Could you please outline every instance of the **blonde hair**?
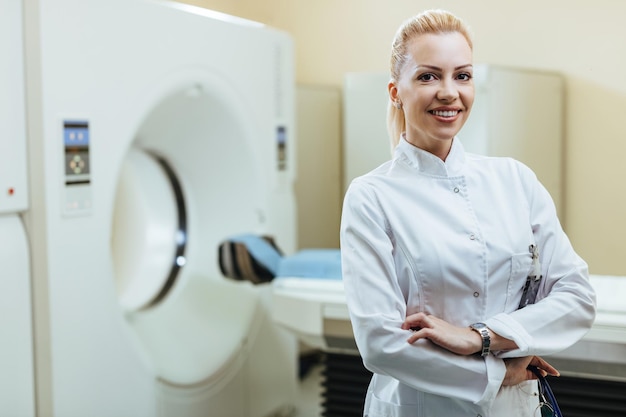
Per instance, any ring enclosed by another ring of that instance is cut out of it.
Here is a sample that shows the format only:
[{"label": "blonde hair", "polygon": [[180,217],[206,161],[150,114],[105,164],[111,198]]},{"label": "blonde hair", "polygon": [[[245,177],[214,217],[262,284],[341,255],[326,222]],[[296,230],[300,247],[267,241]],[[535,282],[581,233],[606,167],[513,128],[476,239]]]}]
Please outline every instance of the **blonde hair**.
[{"label": "blonde hair", "polygon": [[[401,70],[407,59],[407,46],[409,41],[417,36],[426,34],[459,33],[465,37],[471,50],[473,45],[469,27],[460,19],[451,13],[443,10],[426,10],[403,23],[396,33],[392,45],[390,68],[391,82],[397,83],[399,79]],[[395,107],[391,100],[388,102],[387,121],[387,127],[390,140],[392,153],[399,142],[400,137],[405,129],[405,120],[403,110]]]}]

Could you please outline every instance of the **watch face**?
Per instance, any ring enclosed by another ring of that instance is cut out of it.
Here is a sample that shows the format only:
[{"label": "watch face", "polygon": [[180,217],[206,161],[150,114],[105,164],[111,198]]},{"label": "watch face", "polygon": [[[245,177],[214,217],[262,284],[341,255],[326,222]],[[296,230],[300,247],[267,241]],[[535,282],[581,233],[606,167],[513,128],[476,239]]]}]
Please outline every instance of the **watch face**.
[{"label": "watch face", "polygon": [[472,324],[471,328],[472,327],[476,329],[483,329],[487,327],[484,323],[474,323],[476,324]]}]

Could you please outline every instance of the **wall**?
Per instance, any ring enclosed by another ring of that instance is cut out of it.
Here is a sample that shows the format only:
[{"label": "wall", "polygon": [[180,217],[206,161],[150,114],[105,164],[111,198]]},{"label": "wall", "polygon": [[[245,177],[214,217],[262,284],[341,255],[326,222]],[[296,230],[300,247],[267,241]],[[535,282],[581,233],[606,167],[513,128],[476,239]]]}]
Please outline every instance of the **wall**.
[{"label": "wall", "polygon": [[299,84],[296,95],[297,117],[297,165],[298,175],[294,186],[298,208],[298,248],[339,248],[340,209],[343,198],[340,149],[341,139],[341,92],[338,88]]},{"label": "wall", "polygon": [[445,8],[465,19],[473,29],[475,40],[475,61],[479,62],[560,71],[566,78],[565,198],[567,231],[576,249],[589,262],[591,273],[626,275],[626,263],[621,262],[621,251],[625,248],[626,224],[626,166],[622,156],[626,150],[626,125],[622,113],[626,106],[626,78],[622,73],[626,66],[626,25],[622,24],[626,13],[626,2],[611,0],[582,1],[578,0],[528,0],[524,2],[503,2],[499,0],[476,0],[468,3],[451,0],[425,0],[412,2],[369,0],[237,0],[185,0],[190,3],[251,19],[285,30],[293,36],[296,47],[297,81],[303,83],[341,87],[344,73],[352,71],[379,71],[387,69],[390,42],[399,24],[405,19],[425,8]]}]

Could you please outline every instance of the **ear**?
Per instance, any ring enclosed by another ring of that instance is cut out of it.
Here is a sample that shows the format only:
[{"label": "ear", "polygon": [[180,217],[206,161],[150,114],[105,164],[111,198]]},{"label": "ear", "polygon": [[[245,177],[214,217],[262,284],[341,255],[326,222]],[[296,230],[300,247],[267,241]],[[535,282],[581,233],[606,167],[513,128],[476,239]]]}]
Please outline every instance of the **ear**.
[{"label": "ear", "polygon": [[396,102],[399,98],[398,97],[398,90],[396,86],[394,81],[390,81],[388,85],[388,91],[390,99],[392,102]]}]

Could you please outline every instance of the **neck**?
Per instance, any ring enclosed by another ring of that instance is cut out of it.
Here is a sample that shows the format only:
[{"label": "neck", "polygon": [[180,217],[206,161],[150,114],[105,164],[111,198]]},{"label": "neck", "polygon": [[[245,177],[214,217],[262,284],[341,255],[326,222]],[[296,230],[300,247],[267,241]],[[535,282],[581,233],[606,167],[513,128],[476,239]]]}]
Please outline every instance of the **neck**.
[{"label": "neck", "polygon": [[450,152],[454,138],[447,140],[422,141],[411,138],[407,138],[406,133],[402,133],[403,137],[407,142],[416,147],[432,154],[436,156],[445,162],[447,157]]}]

